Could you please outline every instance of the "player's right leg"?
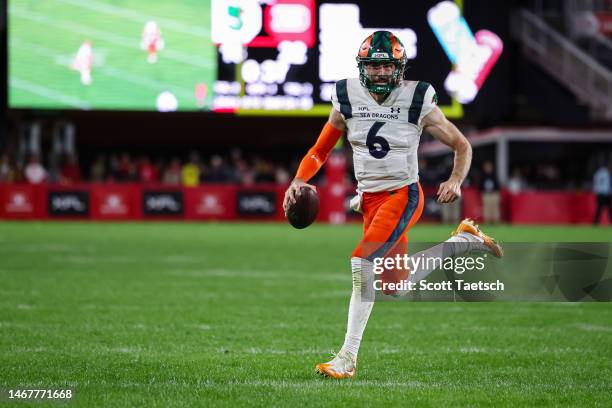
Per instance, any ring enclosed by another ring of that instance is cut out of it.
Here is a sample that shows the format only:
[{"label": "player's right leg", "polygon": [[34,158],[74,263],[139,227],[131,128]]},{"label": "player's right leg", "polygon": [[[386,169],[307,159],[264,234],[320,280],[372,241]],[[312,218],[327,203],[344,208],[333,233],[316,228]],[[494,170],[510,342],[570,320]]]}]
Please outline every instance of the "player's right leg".
[{"label": "player's right leg", "polygon": [[91,74],[91,70],[86,68],[82,68],[80,71],[81,77],[81,83],[84,85],[90,85],[92,82]]}]

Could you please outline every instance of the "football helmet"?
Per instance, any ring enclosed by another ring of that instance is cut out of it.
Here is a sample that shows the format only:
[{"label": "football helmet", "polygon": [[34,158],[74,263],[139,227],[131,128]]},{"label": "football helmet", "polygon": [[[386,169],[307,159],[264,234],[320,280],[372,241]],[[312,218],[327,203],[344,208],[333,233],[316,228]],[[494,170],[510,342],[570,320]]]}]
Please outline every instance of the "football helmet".
[{"label": "football helmet", "polygon": [[[365,39],[361,45],[356,59],[358,64],[360,82],[370,92],[378,94],[386,94],[392,91],[401,82],[406,64],[407,60],[406,53],[403,45],[399,38],[389,31],[376,31]],[[379,64],[391,61],[395,66],[393,73],[388,79],[388,83],[383,85],[375,82],[371,79],[366,66],[368,64]]]}]

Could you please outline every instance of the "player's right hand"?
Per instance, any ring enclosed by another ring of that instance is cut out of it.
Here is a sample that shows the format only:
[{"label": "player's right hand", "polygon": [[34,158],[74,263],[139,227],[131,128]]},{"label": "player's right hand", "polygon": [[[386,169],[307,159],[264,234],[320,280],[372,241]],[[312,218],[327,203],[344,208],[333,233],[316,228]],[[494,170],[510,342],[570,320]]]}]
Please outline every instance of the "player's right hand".
[{"label": "player's right hand", "polygon": [[316,187],[313,185],[307,183],[300,179],[296,178],[292,182],[288,188],[285,193],[283,205],[284,212],[286,217],[289,206],[295,203],[300,194],[301,188],[304,187],[311,189],[316,193]]}]

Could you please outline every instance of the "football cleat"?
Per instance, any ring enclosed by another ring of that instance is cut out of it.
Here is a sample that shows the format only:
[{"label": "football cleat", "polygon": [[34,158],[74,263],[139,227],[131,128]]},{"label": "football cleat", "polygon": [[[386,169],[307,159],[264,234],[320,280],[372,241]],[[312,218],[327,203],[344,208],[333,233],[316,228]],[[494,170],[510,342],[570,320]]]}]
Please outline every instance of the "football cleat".
[{"label": "football cleat", "polygon": [[317,373],[329,378],[340,379],[351,378],[355,375],[356,369],[356,359],[341,351],[337,354],[335,354],[333,359],[326,363],[321,363],[316,365],[315,370]]},{"label": "football cleat", "polygon": [[483,244],[495,257],[499,258],[503,257],[504,252],[502,247],[491,237],[482,232],[476,224],[470,219],[466,218],[459,224],[457,228],[452,235],[455,236],[461,233],[466,233],[477,237],[481,239]]}]

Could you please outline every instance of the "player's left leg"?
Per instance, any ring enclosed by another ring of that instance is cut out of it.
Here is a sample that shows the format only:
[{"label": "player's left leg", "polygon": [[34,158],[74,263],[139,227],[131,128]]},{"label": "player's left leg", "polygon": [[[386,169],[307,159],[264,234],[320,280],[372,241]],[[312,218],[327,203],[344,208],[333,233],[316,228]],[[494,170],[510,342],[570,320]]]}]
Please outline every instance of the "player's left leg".
[{"label": "player's left leg", "polygon": [[157,47],[155,42],[154,41],[148,44],[147,51],[148,55],[147,57],[147,61],[152,64],[156,62],[157,60]]},{"label": "player's left leg", "polygon": [[[464,219],[458,226],[449,239],[440,244],[434,246],[418,253],[411,255],[411,258],[434,259],[442,260],[474,251],[487,252],[498,258],[503,257],[503,248],[493,238],[486,234],[470,219]],[[415,283],[423,279],[436,269],[436,262],[411,262],[412,265],[419,265],[418,269],[410,271],[409,281]],[[398,296],[406,295],[409,290],[397,291]]]}]

